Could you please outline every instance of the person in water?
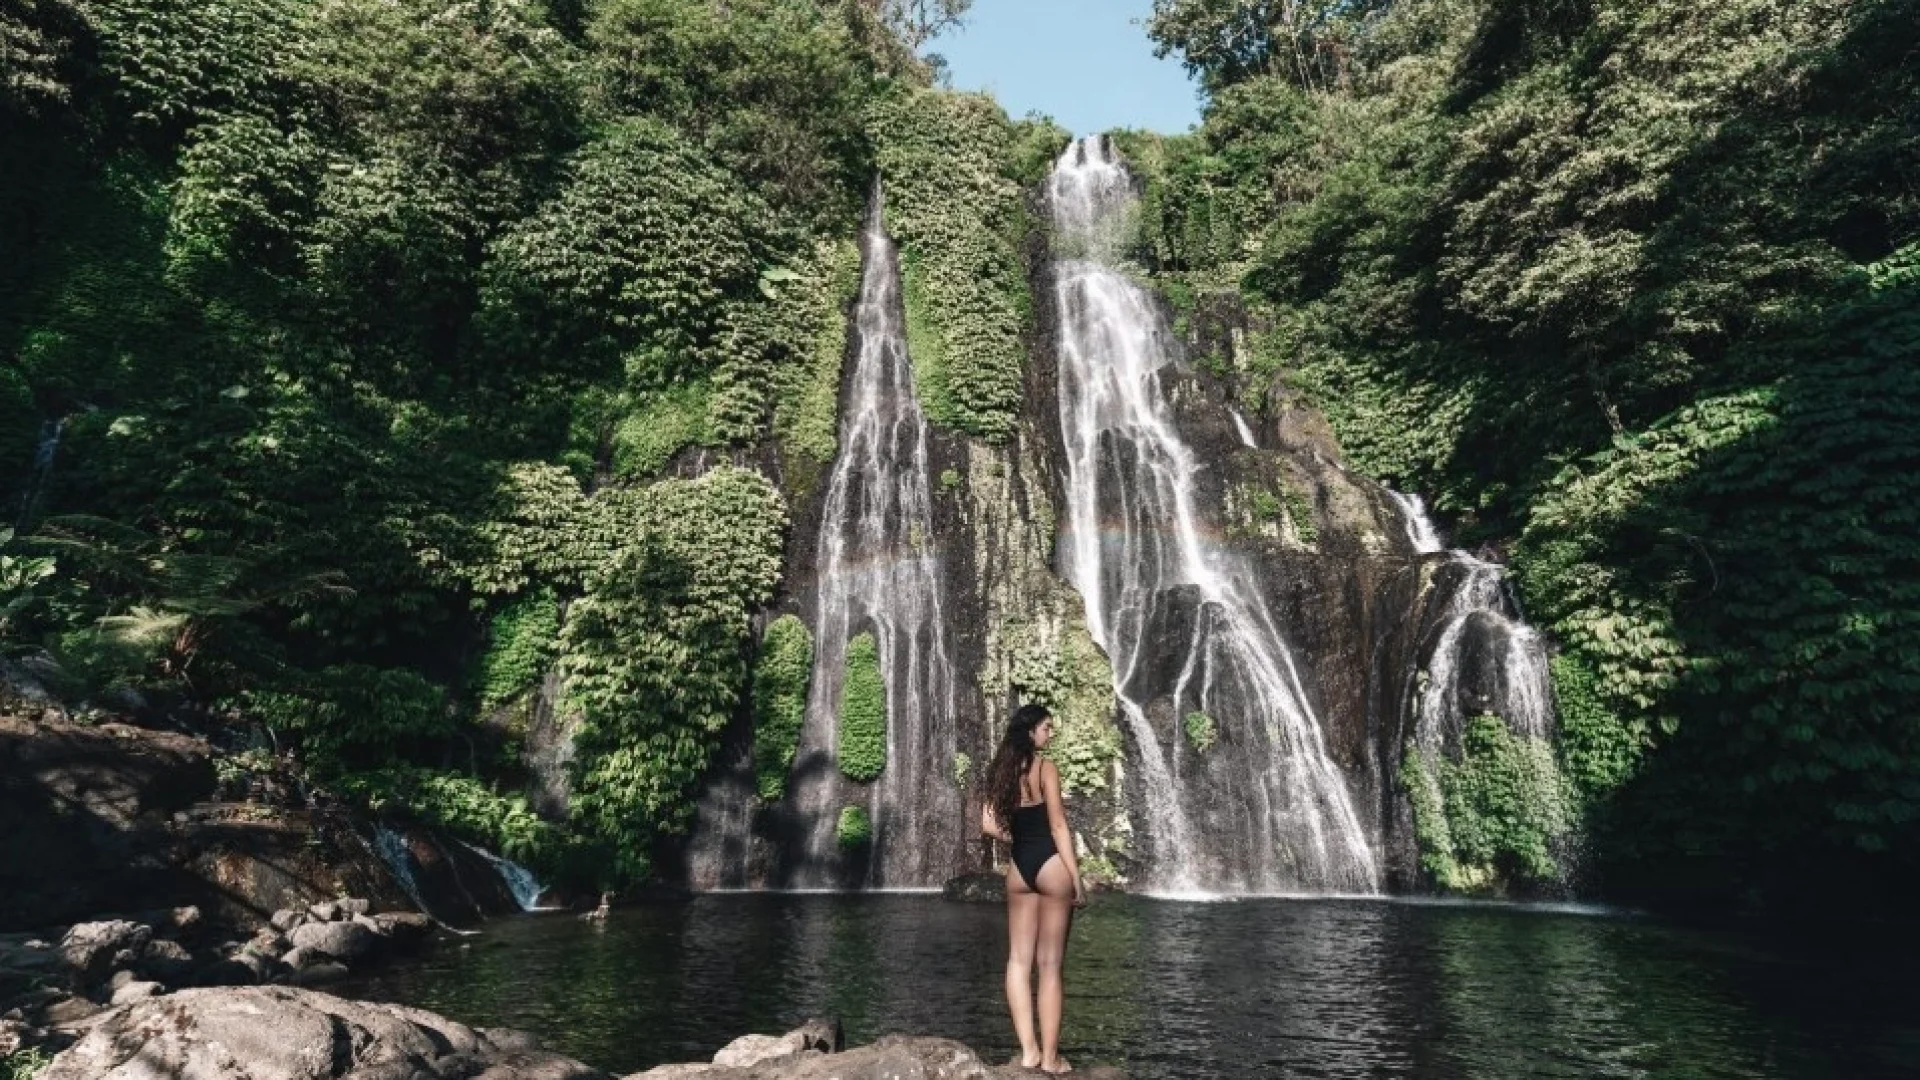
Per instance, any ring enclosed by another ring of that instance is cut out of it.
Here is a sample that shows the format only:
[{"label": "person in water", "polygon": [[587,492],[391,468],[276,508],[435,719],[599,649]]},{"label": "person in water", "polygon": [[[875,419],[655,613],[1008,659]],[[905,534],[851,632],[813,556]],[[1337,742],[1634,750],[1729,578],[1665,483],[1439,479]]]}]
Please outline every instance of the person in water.
[{"label": "person in water", "polygon": [[[987,772],[986,802],[982,812],[982,833],[1011,844],[1011,863],[1007,875],[1009,946],[1005,988],[1024,1066],[1060,1075],[1072,1067],[1057,1052],[1063,1005],[1062,965],[1072,909],[1085,903],[1085,893],[1062,803],[1059,773],[1054,763],[1038,755],[1053,738],[1051,714],[1039,705],[1027,705],[1016,711]],[[1038,1039],[1034,1019],[1036,1002],[1031,979],[1038,968]]]}]

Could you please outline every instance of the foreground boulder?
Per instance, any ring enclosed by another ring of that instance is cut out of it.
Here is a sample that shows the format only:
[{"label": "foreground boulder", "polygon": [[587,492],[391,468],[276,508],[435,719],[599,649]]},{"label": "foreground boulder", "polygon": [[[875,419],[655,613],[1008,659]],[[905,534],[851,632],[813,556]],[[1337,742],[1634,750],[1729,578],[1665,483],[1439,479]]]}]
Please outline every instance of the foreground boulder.
[{"label": "foreground boulder", "polygon": [[318,992],[286,987],[192,989],[119,1007],[91,1021],[82,1039],[53,1059],[39,1080],[102,1080],[107,1077],[139,1076],[145,1080],[330,1080],[348,1077],[364,1080],[607,1080],[607,1074],[541,1048],[531,1035],[499,1029],[475,1029],[421,1010],[392,1005],[349,1001]]},{"label": "foreground boulder", "polygon": [[[958,1042],[941,1038],[886,1036],[867,1046],[835,1053],[839,1038],[837,1027],[817,1021],[785,1036],[746,1035],[719,1051],[712,1063],[670,1064],[632,1075],[625,1080],[1023,1080],[1047,1075],[1013,1065],[995,1067],[984,1064],[972,1050]],[[1109,1067],[1076,1067],[1072,1075],[1090,1080],[1125,1080],[1124,1073]]]}]

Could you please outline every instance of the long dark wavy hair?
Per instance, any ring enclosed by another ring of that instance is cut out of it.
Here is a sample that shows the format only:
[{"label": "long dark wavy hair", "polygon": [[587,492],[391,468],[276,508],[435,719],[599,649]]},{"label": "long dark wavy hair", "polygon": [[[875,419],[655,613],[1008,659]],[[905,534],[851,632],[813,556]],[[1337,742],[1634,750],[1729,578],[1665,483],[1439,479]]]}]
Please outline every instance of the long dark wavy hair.
[{"label": "long dark wavy hair", "polygon": [[1052,716],[1046,708],[1037,704],[1028,704],[1017,710],[1010,719],[1007,730],[986,773],[986,801],[1003,827],[1011,829],[1013,813],[1019,804],[1021,778],[1030,767],[1036,754],[1033,738],[1034,729]]}]

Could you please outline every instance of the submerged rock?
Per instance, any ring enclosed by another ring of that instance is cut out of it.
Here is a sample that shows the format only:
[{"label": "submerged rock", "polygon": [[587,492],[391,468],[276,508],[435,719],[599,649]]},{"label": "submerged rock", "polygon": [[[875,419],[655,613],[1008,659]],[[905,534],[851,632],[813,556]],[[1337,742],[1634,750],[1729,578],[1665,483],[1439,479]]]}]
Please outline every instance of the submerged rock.
[{"label": "submerged rock", "polygon": [[943,886],[942,894],[945,899],[958,902],[979,903],[1000,903],[1006,901],[1006,880],[1004,873],[979,872],[959,876],[948,880]]},{"label": "submerged rock", "polygon": [[607,1074],[539,1048],[536,1040],[522,1033],[471,1028],[424,1011],[392,1005],[348,1001],[322,993],[283,987],[193,989],[119,1008],[94,1020],[81,1040],[57,1056],[40,1075],[41,1080],[98,1080],[110,1076],[139,1076],[172,1080],[243,1080],[250,1077],[283,1077],[292,1080],[332,1080],[350,1075],[360,1080],[605,1080]]}]

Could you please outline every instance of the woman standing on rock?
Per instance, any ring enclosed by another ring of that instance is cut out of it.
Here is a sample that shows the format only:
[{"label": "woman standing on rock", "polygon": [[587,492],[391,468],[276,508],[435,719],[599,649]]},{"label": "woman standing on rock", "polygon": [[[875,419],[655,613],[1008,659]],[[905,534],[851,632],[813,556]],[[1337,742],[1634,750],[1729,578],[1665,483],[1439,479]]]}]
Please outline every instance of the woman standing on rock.
[{"label": "woman standing on rock", "polygon": [[[982,833],[1012,844],[1011,863],[1006,877],[1010,947],[1004,987],[1021,1049],[1021,1065],[1058,1075],[1072,1068],[1057,1052],[1063,1005],[1062,961],[1073,908],[1085,904],[1085,894],[1061,798],[1057,766],[1037,754],[1051,741],[1054,726],[1046,708],[1030,704],[1017,710],[987,772],[986,804],[982,813]],[[1035,1000],[1031,980],[1037,967],[1039,1038],[1035,1034]]]}]

